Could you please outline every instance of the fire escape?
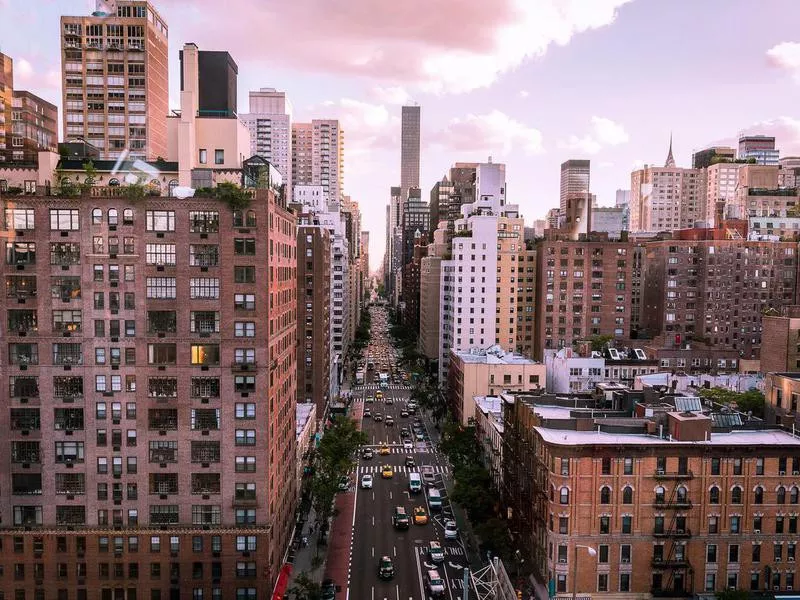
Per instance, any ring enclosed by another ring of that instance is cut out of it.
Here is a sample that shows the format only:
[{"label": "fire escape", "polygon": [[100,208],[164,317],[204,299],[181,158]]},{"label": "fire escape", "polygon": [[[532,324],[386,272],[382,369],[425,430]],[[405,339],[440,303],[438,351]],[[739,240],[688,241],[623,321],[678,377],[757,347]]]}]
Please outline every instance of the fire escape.
[{"label": "fire escape", "polygon": [[[693,506],[688,496],[688,489],[683,482],[693,479],[692,471],[671,473],[660,470],[653,477],[659,482],[653,508],[663,511],[664,515],[655,518],[653,536],[659,544],[654,545],[654,552],[651,564],[654,572],[653,585],[651,591],[654,596],[667,596],[671,597],[690,596],[693,588],[693,578],[694,572],[688,558],[687,545],[692,536],[692,532],[688,527],[686,512]],[[657,580],[661,575],[660,586]]]}]

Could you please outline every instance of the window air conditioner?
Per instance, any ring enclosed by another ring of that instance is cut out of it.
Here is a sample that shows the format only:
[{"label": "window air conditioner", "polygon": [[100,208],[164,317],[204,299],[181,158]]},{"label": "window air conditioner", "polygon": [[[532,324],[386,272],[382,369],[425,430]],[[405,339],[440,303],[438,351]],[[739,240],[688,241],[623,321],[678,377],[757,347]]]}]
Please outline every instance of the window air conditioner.
[{"label": "window air conditioner", "polygon": [[761,533],[760,529],[754,529],[753,532],[755,534],[759,534]]}]

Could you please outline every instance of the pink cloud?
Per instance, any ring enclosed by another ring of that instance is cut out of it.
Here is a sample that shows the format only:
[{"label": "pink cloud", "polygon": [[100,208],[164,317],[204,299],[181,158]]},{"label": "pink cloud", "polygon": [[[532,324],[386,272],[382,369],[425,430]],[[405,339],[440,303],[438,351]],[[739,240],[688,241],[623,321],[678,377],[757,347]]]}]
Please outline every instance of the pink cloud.
[{"label": "pink cloud", "polygon": [[218,31],[230,30],[238,33],[226,40],[226,47],[238,61],[262,60],[295,68],[366,76],[393,83],[413,84],[430,92],[460,92],[490,85],[502,74],[514,69],[527,60],[543,55],[552,44],[566,45],[575,35],[613,23],[619,8],[632,0],[525,0],[442,0],[435,2],[424,0],[297,0],[290,2],[267,3],[254,1],[237,4],[237,10],[227,10],[213,0],[195,0],[189,8],[177,0],[162,0],[168,19],[171,6],[194,33],[193,38],[203,47],[218,48]]},{"label": "pink cloud", "polygon": [[462,119],[458,118],[451,120],[445,128],[426,136],[427,141],[454,151],[508,156],[513,151],[518,150],[528,154],[537,154],[543,152],[542,135],[538,129],[526,125],[496,109],[488,113],[479,115],[471,114]]},{"label": "pink cloud", "polygon": [[767,60],[774,66],[784,70],[793,75],[796,81],[800,83],[800,43],[796,42],[784,42],[775,46],[767,51]]}]

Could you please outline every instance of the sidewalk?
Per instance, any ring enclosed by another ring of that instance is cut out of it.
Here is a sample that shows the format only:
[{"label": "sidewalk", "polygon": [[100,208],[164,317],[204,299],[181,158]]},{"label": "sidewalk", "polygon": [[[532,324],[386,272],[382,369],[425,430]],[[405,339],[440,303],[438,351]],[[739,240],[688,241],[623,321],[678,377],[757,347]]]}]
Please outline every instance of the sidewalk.
[{"label": "sidewalk", "polygon": [[[318,546],[319,531],[311,532],[311,527],[315,524],[316,514],[312,506],[302,526],[298,524],[298,528],[303,527],[296,534],[295,539],[299,540],[305,535],[308,539],[308,545],[304,548],[299,544],[297,544],[292,562],[292,571],[287,589],[291,589],[299,573],[306,573],[313,581],[322,582],[327,550],[326,546]],[[318,554],[318,564],[314,568],[315,558]]]}]

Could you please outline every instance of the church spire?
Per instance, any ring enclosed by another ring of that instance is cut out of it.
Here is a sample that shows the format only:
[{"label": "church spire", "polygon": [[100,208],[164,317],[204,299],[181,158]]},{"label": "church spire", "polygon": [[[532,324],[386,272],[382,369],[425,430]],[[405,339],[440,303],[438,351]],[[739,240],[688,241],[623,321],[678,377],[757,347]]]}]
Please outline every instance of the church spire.
[{"label": "church spire", "polygon": [[676,166],[675,161],[673,156],[672,143],[672,132],[670,135],[670,141],[668,154],[665,165],[665,168],[675,168]]}]

